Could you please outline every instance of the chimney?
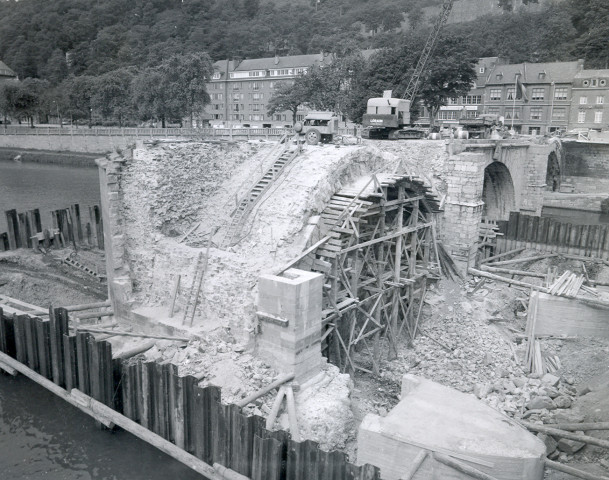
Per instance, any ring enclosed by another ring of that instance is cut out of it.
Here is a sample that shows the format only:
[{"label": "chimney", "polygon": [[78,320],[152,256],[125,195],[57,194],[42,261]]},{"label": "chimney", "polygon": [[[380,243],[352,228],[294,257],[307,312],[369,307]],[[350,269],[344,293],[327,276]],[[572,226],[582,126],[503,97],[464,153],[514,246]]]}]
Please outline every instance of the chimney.
[{"label": "chimney", "polygon": [[274,62],[275,65],[278,65],[279,61],[279,57],[276,53],[275,55]]},{"label": "chimney", "polygon": [[585,60],[583,59],[578,59],[577,64],[578,71],[584,69],[584,64]]}]

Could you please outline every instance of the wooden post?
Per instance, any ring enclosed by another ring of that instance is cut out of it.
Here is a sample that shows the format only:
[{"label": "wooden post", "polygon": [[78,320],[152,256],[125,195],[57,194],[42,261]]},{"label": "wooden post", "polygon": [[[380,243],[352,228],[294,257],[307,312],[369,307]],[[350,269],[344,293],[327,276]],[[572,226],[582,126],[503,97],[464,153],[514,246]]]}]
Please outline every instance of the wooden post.
[{"label": "wooden post", "polygon": [[18,215],[19,229],[22,248],[31,248],[32,246],[31,234],[31,230],[27,221],[26,214],[24,213],[19,213]]},{"label": "wooden post", "polygon": [[100,207],[96,204],[93,208],[95,220],[95,225],[97,238],[97,242],[98,248],[103,250],[104,248],[103,225]]},{"label": "wooden post", "polygon": [[80,204],[73,204],[71,207],[71,211],[74,231],[77,239],[79,243],[83,244],[83,232],[81,220],[80,209]]},{"label": "wooden post", "polygon": [[10,251],[21,247],[21,242],[17,212],[14,208],[5,212],[6,217],[7,221],[9,242]]},{"label": "wooden post", "polygon": [[10,247],[9,236],[7,232],[3,232],[5,233],[0,234],[0,251],[6,251],[10,250]]}]

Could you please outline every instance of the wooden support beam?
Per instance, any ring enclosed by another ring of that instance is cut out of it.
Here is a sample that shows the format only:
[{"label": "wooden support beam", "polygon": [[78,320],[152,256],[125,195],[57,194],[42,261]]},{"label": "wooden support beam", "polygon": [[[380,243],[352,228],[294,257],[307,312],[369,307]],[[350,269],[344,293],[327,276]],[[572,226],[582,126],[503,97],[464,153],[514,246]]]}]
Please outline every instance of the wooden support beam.
[{"label": "wooden support beam", "polygon": [[480,265],[480,269],[494,273],[502,273],[512,275],[517,275],[530,277],[541,278],[545,279],[547,276],[547,274],[534,272],[530,272],[523,270],[516,270],[504,268],[494,267],[484,264]]},{"label": "wooden support beam", "polygon": [[270,384],[236,403],[236,405],[241,408],[245,406],[271,391],[287,382],[292,380],[295,378],[295,374],[287,374],[280,377],[276,380]]},{"label": "wooden support beam", "polygon": [[609,422],[595,422],[593,423],[565,423],[551,424],[552,428],[556,428],[561,430],[570,431],[580,431],[603,430],[609,430]]},{"label": "wooden support beam", "polygon": [[347,253],[355,250],[360,249],[376,244],[381,243],[394,238],[398,237],[426,228],[431,227],[432,223],[428,222],[420,225],[410,227],[406,227],[396,232],[368,241],[343,249],[337,253],[342,254]]},{"label": "wooden support beam", "polygon": [[286,396],[290,428],[290,432],[292,439],[296,442],[300,442],[301,439],[298,426],[296,410],[293,389],[290,385],[285,389],[286,393]]},{"label": "wooden support beam", "polygon": [[463,473],[477,480],[497,480],[497,478],[487,474],[464,463],[456,460],[447,455],[436,452],[433,453],[433,458],[444,465],[448,466],[461,473]]},{"label": "wooden support beam", "polygon": [[4,363],[1,360],[0,363],[0,369],[7,373],[8,374],[14,376],[16,376],[18,372],[17,370],[9,365]]},{"label": "wooden support beam", "polygon": [[411,465],[410,470],[405,475],[401,476],[400,480],[412,480],[425,460],[429,455],[426,450],[421,450],[417,455],[413,461]]},{"label": "wooden support beam", "polygon": [[567,431],[549,427],[545,425],[536,424],[524,421],[519,421],[523,426],[530,430],[547,434],[552,436],[556,436],[601,447],[609,449],[609,441],[590,436],[571,433]]},{"label": "wooden support beam", "polygon": [[540,291],[544,293],[548,293],[548,289],[544,287],[535,285],[520,281],[504,277],[487,272],[482,271],[471,268],[469,268],[467,272],[475,276],[484,277],[498,281],[536,290]]},{"label": "wooden support beam", "polygon": [[111,301],[107,300],[106,301],[87,304],[74,305],[63,307],[69,312],[73,312],[86,310],[90,310],[98,308],[112,307]]},{"label": "wooden support beam", "polygon": [[145,338],[151,338],[165,340],[172,340],[176,341],[189,342],[190,340],[189,338],[181,337],[174,337],[159,335],[153,335],[149,334],[126,332],[120,331],[106,330],[93,328],[81,327],[74,329],[78,332],[84,332],[97,333],[110,334],[120,336],[127,336]]},{"label": "wooden support beam", "polygon": [[156,343],[156,341],[152,340],[123,351],[114,356],[115,359],[127,359],[139,354],[145,352],[153,347]]},{"label": "wooden support beam", "polygon": [[580,478],[587,480],[609,480],[609,477],[595,474],[591,474],[575,468],[547,459],[545,461],[545,465],[547,468],[569,474],[574,476]]}]

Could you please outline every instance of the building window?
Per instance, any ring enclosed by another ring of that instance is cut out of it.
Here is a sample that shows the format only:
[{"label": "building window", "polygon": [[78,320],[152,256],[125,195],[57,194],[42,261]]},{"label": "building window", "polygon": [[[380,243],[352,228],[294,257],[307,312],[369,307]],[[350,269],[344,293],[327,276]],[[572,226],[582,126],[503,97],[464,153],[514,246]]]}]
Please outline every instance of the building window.
[{"label": "building window", "polygon": [[221,73],[219,72],[215,72],[212,77],[215,80],[217,80],[221,78]]},{"label": "building window", "polygon": [[558,107],[560,108],[554,108],[554,109],[552,113],[552,120],[560,120],[564,121],[566,118],[566,108]]},{"label": "building window", "polygon": [[533,120],[541,120],[542,114],[542,107],[531,107],[530,114],[530,119]]},{"label": "building window", "polygon": [[516,109],[506,109],[505,118],[507,120],[516,119],[514,120],[519,120],[520,118],[520,109],[518,108]]},{"label": "building window", "polygon": [[568,88],[566,87],[559,87],[554,89],[554,100],[567,100],[568,92]]},{"label": "building window", "polygon": [[499,115],[500,113],[500,108],[498,107],[489,107],[488,110],[488,114]]},{"label": "building window", "polygon": [[603,114],[603,112],[601,111],[596,111],[595,114],[594,123],[598,124],[602,122]]},{"label": "building window", "polygon": [[495,101],[501,100],[501,89],[490,89],[490,97],[489,95],[490,100]]},{"label": "building window", "polygon": [[467,96],[466,99],[468,104],[475,104],[477,105],[482,104],[482,95],[475,95],[471,96]]},{"label": "building window", "polygon": [[533,88],[532,91],[531,100],[535,101],[539,101],[544,100],[544,88]]},{"label": "building window", "polygon": [[235,82],[234,84],[233,82],[232,89],[235,90],[240,90],[242,87],[242,82]]},{"label": "building window", "polygon": [[485,67],[480,67],[479,69],[479,73],[481,74],[485,73]]},{"label": "building window", "polygon": [[261,82],[253,82],[252,85],[252,89],[257,90],[261,89]]},{"label": "building window", "polygon": [[597,83],[597,79],[592,79],[591,82],[591,87],[596,87],[598,82]]},{"label": "building window", "polygon": [[506,101],[507,100],[514,100],[515,98],[515,88],[513,87],[511,87],[507,89]]},{"label": "building window", "polygon": [[448,103],[450,105],[458,105],[459,103],[459,98],[457,97],[450,97]]},{"label": "building window", "polygon": [[596,104],[604,104],[604,96],[597,96],[596,99]]},{"label": "building window", "polygon": [[584,105],[587,104],[587,98],[588,100],[587,96],[584,96],[580,97],[580,102],[579,100],[580,105]]},{"label": "building window", "polygon": [[252,106],[252,110],[257,112],[260,111],[260,104],[253,104]]},{"label": "building window", "polygon": [[579,111],[578,114],[578,123],[585,123],[586,121],[586,111]]},{"label": "building window", "polygon": [[254,93],[252,94],[253,100],[260,100],[264,98],[264,94],[262,93]]}]

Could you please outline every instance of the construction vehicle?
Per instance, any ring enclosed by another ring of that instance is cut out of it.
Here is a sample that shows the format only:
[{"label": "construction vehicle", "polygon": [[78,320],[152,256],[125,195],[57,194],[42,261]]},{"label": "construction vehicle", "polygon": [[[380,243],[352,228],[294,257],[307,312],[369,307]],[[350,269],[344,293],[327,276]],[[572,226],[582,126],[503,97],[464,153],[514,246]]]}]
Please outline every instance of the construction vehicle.
[{"label": "construction vehicle", "polygon": [[402,98],[391,98],[391,90],[385,91],[383,97],[368,99],[366,112],[363,116],[363,126],[362,137],[368,138],[409,139],[424,138],[427,134],[426,130],[420,128],[410,127],[410,106],[414,99],[418,90],[420,78],[429,58],[434,50],[439,34],[450,14],[455,0],[445,0],[443,4],[439,15],[429,36]]},{"label": "construction vehicle", "polygon": [[491,137],[493,129],[502,125],[502,118],[495,114],[482,114],[475,118],[463,118],[459,120],[460,130],[467,133],[464,135],[458,135],[459,139],[462,137],[476,139],[487,139]]},{"label": "construction vehicle", "polygon": [[307,143],[314,146],[320,142],[325,143],[331,142],[338,133],[339,123],[339,118],[334,112],[326,111],[312,111],[307,113],[303,122],[296,122],[294,129],[300,136],[304,136]]}]

